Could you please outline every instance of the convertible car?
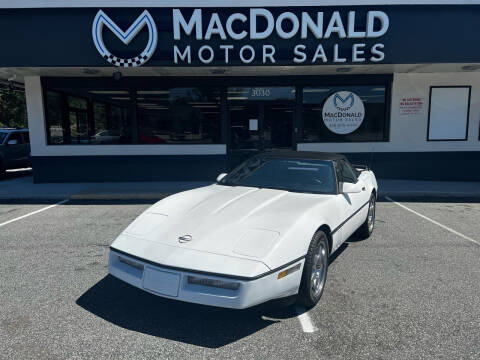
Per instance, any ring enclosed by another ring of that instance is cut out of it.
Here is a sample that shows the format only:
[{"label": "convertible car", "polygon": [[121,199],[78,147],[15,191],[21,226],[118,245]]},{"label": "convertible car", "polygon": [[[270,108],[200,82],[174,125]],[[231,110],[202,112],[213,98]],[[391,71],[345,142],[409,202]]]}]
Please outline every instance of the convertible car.
[{"label": "convertible car", "polygon": [[312,152],[265,152],[250,158],[228,174],[219,175],[215,184],[169,196],[150,207],[128,226],[111,245],[109,259],[109,273],[130,284],[153,294],[183,301],[230,308],[247,308],[267,301],[287,297],[295,299],[306,307],[312,307],[318,302],[324,290],[330,255],[355,232],[363,238],[368,238],[374,229],[377,183],[374,174],[366,167],[352,166],[343,155]]}]

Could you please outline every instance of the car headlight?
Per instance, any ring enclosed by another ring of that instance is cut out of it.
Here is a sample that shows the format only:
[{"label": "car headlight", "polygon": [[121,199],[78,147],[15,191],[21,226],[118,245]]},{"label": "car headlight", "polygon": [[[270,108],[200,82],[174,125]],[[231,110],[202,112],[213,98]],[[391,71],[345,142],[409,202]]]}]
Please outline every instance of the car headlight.
[{"label": "car headlight", "polygon": [[194,276],[188,276],[187,279],[188,283],[197,285],[213,287],[226,289],[233,290],[238,290],[240,285],[240,283],[236,282],[231,282],[213,279],[205,278]]}]

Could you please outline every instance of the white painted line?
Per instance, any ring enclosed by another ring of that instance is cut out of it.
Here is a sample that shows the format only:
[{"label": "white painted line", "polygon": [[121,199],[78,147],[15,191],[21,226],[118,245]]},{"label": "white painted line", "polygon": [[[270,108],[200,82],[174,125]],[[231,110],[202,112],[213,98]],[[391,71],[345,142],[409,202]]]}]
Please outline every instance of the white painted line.
[{"label": "white painted line", "polygon": [[434,220],[409,208],[406,206],[395,201],[389,197],[385,196],[386,199],[410,212],[415,214],[420,217],[431,222],[432,223],[441,227],[446,230],[451,232],[452,233],[478,245],[480,245],[480,242],[469,237],[465,235]]},{"label": "white painted line", "polygon": [[318,330],[316,326],[315,326],[308,313],[305,309],[297,307],[296,306],[296,311],[298,315],[297,317],[299,320],[303,330],[303,332],[308,333],[312,333]]},{"label": "white painted line", "polygon": [[2,227],[13,222],[20,220],[32,215],[42,212],[57,206],[65,203],[69,201],[71,199],[65,199],[57,203],[38,210],[32,212],[21,216],[10,220],[3,223],[0,223],[0,227]]}]

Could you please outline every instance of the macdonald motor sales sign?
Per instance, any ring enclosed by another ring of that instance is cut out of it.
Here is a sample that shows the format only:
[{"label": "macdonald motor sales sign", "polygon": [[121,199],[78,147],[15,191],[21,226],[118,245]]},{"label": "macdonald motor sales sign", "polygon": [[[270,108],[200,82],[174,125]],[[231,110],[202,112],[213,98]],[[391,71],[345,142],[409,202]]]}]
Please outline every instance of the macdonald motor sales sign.
[{"label": "macdonald motor sales sign", "polygon": [[[233,62],[245,65],[251,64],[274,65],[279,59],[294,64],[380,63],[386,58],[386,50],[381,38],[389,31],[389,18],[386,12],[374,10],[365,11],[360,14],[353,10],[344,12],[336,11],[326,14],[322,11],[286,11],[274,14],[270,10],[262,8],[252,8],[245,12],[211,12],[206,14],[200,9],[193,9],[186,12],[181,9],[171,9],[171,29],[165,29],[171,38],[169,50],[171,64],[205,64],[228,65]],[[92,37],[95,47],[106,62],[119,67],[135,67],[143,65],[154,55],[158,47],[167,45],[158,39],[158,27],[155,17],[147,10],[142,11],[132,24],[123,29],[107,11],[98,10],[92,24]],[[127,47],[143,29],[148,33],[144,47],[134,56],[127,57],[112,50],[104,39],[104,32],[110,32]],[[312,39],[316,40],[314,46],[310,45]]]},{"label": "macdonald motor sales sign", "polygon": [[480,17],[480,6],[474,5],[390,5],[353,5],[347,6],[234,7],[185,7],[111,8],[105,7],[6,9],[0,9],[0,41],[3,51],[0,57],[0,67],[123,67],[183,67],[318,66],[331,65],[344,66],[368,64],[476,63],[480,62],[480,46],[471,46],[480,43],[478,24]]}]

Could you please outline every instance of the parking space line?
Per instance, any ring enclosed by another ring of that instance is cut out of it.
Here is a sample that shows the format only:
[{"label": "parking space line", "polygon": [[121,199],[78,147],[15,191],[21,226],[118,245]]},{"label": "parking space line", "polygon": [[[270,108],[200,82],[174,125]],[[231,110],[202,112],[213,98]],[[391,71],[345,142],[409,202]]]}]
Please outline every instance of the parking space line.
[{"label": "parking space line", "polygon": [[478,245],[480,245],[480,242],[469,237],[459,232],[428,217],[411,209],[406,206],[395,201],[389,197],[385,196],[386,199],[393,203],[414,214],[424,219],[429,221],[434,224],[441,227],[446,230],[450,231],[452,233],[465,239]]},{"label": "parking space line", "polygon": [[308,313],[305,309],[297,307],[296,306],[297,317],[299,320],[303,330],[303,332],[308,333],[312,333],[316,331],[317,331],[317,327],[315,326]]},{"label": "parking space line", "polygon": [[57,203],[38,210],[31,212],[21,216],[2,223],[0,223],[0,227],[2,227],[13,222],[23,219],[30,216],[47,210],[57,206],[65,203],[69,201],[71,199],[65,199]]}]

